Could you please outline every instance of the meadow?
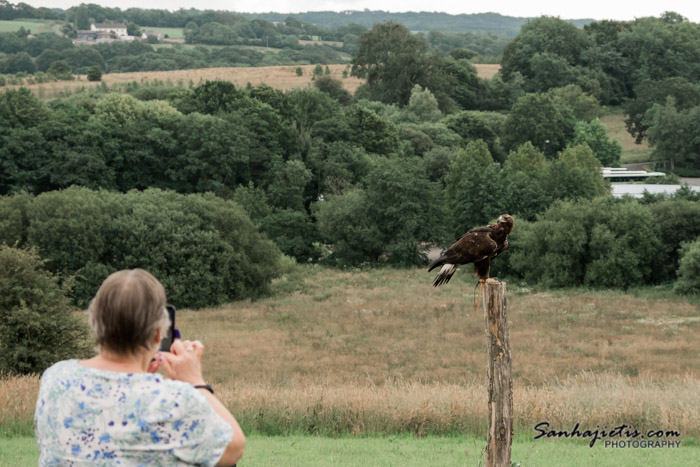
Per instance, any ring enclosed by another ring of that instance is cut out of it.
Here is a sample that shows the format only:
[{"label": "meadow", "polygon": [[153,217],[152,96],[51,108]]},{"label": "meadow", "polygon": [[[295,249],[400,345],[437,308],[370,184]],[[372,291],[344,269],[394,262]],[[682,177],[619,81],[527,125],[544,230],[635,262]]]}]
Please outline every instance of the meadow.
[{"label": "meadow", "polygon": [[621,164],[628,164],[646,162],[650,161],[652,151],[646,139],[640,144],[635,143],[635,138],[628,133],[624,121],[626,116],[618,111],[604,116],[600,118],[601,122],[606,126],[607,133],[609,138],[618,141],[622,147],[621,160]]},{"label": "meadow", "polygon": [[[287,465],[364,465],[356,451],[386,452],[374,465],[426,465],[415,451],[444,450],[464,465],[477,465],[487,425],[486,339],[482,311],[475,317],[474,281],[467,271],[460,271],[450,284],[438,289],[431,287],[432,275],[421,269],[336,270],[317,266],[296,266],[274,282],[271,297],[206,309],[178,311],[178,326],[186,338],[202,340],[206,347],[204,363],[206,377],[252,438],[246,465],[275,465],[272,454],[295,455]],[[700,300],[675,297],[667,286],[622,291],[566,290],[534,290],[509,281],[507,291],[514,380],[515,435],[514,458],[526,465],[559,465],[574,454],[585,465],[664,465],[662,460],[700,459],[700,386],[697,333],[700,328]],[[555,430],[571,430],[577,421],[583,429],[626,424],[641,430],[676,430],[684,446],[676,450],[611,449],[558,439],[533,441],[535,424],[545,421]],[[0,379],[0,443],[31,441],[31,419],[38,386],[38,376]],[[319,461],[303,461],[314,452]],[[437,460],[432,465],[455,465]]]},{"label": "meadow", "polygon": [[34,34],[45,32],[50,32],[54,31],[54,27],[61,24],[61,22],[42,20],[0,20],[0,32],[13,32],[17,31],[22,27],[30,31]]},{"label": "meadow", "polygon": [[[112,73],[102,75],[102,84],[112,87],[118,87],[131,83],[166,82],[197,85],[209,80],[226,80],[242,87],[249,83],[254,86],[264,84],[284,91],[311,86],[315,65],[292,66],[238,67],[207,68],[188,70]],[[0,90],[21,87],[28,88],[42,99],[51,99],[71,94],[80,90],[102,85],[100,82],[89,82],[86,75],[77,75],[73,81],[58,81],[54,82],[3,86]],[[341,81],[345,89],[352,93],[365,81],[362,79],[349,75],[350,69],[347,64],[329,64],[330,76]],[[479,64],[475,66],[480,77],[492,78],[498,70],[498,65]],[[302,68],[302,75],[297,75],[296,68]],[[347,71],[347,76],[343,76],[343,71]]]}]

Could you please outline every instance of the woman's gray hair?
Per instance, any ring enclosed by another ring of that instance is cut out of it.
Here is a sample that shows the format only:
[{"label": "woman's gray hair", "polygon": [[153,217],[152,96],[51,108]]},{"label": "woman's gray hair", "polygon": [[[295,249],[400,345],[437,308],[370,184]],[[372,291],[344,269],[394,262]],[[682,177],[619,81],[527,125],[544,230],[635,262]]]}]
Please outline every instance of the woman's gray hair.
[{"label": "woman's gray hair", "polygon": [[99,348],[121,355],[130,355],[139,353],[139,347],[150,348],[150,342],[158,328],[164,329],[170,324],[166,307],[166,296],[164,287],[153,275],[142,269],[117,271],[106,278],[88,308],[88,321]]}]

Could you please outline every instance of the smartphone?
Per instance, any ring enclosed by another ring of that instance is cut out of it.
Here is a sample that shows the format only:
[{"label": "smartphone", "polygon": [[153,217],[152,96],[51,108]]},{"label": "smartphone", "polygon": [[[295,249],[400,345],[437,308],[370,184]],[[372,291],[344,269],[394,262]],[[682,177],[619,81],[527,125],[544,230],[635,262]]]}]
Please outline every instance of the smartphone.
[{"label": "smartphone", "polygon": [[161,342],[160,351],[169,351],[173,341],[180,337],[180,332],[175,326],[175,314],[176,308],[172,305],[165,305],[169,316],[170,321],[170,325],[162,338]]}]

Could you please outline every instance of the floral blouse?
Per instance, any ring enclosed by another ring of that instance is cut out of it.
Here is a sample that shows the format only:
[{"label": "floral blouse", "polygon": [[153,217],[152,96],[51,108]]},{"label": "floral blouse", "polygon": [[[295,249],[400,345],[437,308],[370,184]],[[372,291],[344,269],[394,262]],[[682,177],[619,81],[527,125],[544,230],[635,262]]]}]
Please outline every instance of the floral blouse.
[{"label": "floral blouse", "polygon": [[201,393],[186,383],[165,379],[159,374],[139,373],[131,374],[86,368],[79,365],[77,360],[68,360],[57,363],[45,371],[42,377],[34,420],[35,430],[40,450],[39,466],[60,465],[101,465],[148,466],[215,465],[232,439],[234,430],[212,408]]}]

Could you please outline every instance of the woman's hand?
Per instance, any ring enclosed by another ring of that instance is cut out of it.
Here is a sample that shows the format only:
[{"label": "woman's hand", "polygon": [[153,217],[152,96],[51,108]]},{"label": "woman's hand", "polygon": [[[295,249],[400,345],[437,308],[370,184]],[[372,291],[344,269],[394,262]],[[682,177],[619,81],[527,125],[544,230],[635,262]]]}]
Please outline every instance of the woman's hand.
[{"label": "woman's hand", "polygon": [[205,384],[202,374],[201,363],[201,358],[204,347],[200,341],[181,340],[177,339],[172,343],[170,352],[160,352],[161,364],[165,374],[168,378],[185,382],[195,385]]}]

